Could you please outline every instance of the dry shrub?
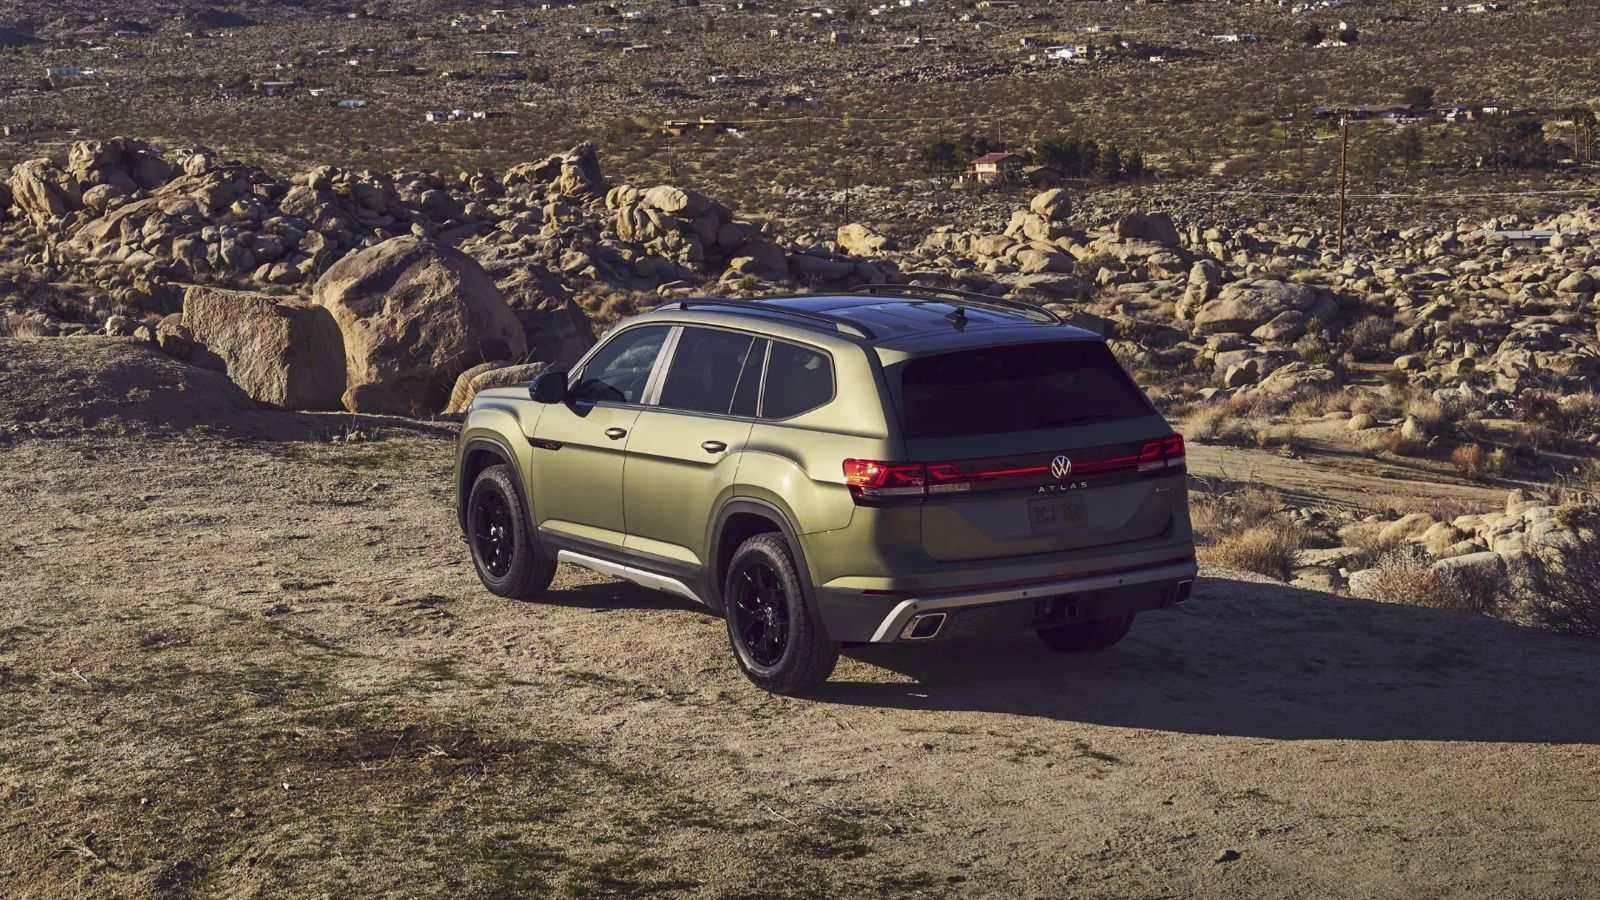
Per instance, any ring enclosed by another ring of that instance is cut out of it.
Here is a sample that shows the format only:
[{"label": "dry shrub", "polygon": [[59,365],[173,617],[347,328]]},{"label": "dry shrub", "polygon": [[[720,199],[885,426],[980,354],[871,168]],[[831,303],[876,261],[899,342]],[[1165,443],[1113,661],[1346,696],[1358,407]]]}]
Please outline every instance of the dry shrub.
[{"label": "dry shrub", "polygon": [[1320,417],[1330,412],[1350,410],[1357,396],[1348,390],[1335,390],[1324,392],[1317,392],[1298,396],[1290,407],[1289,414],[1292,418],[1307,419]]},{"label": "dry shrub", "polygon": [[1368,414],[1379,420],[1399,418],[1407,406],[1416,396],[1416,391],[1407,383],[1398,385],[1388,384],[1382,390],[1362,392],[1351,400],[1349,408],[1353,414]]},{"label": "dry shrub", "polygon": [[1256,487],[1248,487],[1228,494],[1200,493],[1193,495],[1190,509],[1200,557],[1206,561],[1286,580],[1294,563],[1294,554],[1305,545],[1306,534],[1301,526],[1284,515],[1282,498],[1277,492]]},{"label": "dry shrub", "polygon": [[1504,611],[1505,586],[1503,580],[1472,574],[1463,570],[1446,571],[1433,568],[1430,558],[1417,548],[1400,548],[1385,552],[1373,568],[1377,575],[1370,583],[1370,592],[1373,598],[1384,602],[1471,612],[1492,616]]},{"label": "dry shrub", "polygon": [[1304,531],[1298,524],[1284,520],[1249,527],[1227,535],[1200,548],[1200,558],[1220,565],[1257,573],[1281,580],[1287,580],[1294,563],[1295,553],[1303,547],[1306,539]]},{"label": "dry shrub", "polygon": [[1226,401],[1203,407],[1192,414],[1185,424],[1185,435],[1196,442],[1242,443],[1254,435],[1251,423],[1242,417],[1241,404],[1234,397]]},{"label": "dry shrub", "polygon": [[1490,450],[1480,444],[1473,443],[1460,445],[1452,451],[1451,460],[1464,477],[1474,480],[1503,475],[1510,469],[1510,456],[1501,448]]},{"label": "dry shrub", "polygon": [[43,337],[51,335],[47,327],[38,321],[13,314],[7,314],[0,318],[0,338],[11,337]]},{"label": "dry shrub", "polygon": [[1355,322],[1343,332],[1343,341],[1358,358],[1369,358],[1380,353],[1389,346],[1398,329],[1392,317],[1382,316],[1369,316]]},{"label": "dry shrub", "polygon": [[1417,396],[1407,401],[1404,408],[1405,415],[1413,418],[1431,433],[1436,432],[1445,423],[1447,416],[1445,408],[1440,402],[1429,397]]},{"label": "dry shrub", "polygon": [[589,314],[597,325],[607,327],[625,318],[647,311],[662,302],[662,298],[650,292],[615,290],[597,282],[578,294],[576,300]]},{"label": "dry shrub", "polygon": [[1516,417],[1519,422],[1543,424],[1551,427],[1561,421],[1561,406],[1558,398],[1546,392],[1537,390],[1525,390],[1518,395],[1516,405]]},{"label": "dry shrub", "polygon": [[1425,442],[1406,435],[1398,428],[1394,428],[1372,432],[1363,438],[1363,445],[1367,452],[1375,454],[1384,453],[1399,456],[1412,456],[1420,454],[1425,447]]},{"label": "dry shrub", "polygon": [[1255,445],[1260,449],[1267,449],[1275,447],[1291,452],[1297,451],[1299,444],[1299,427],[1293,424],[1274,425],[1265,423],[1253,425],[1252,434]]},{"label": "dry shrub", "polygon": [[1564,633],[1600,639],[1600,537],[1591,530],[1526,557],[1527,565],[1522,581],[1525,615],[1535,624]]}]

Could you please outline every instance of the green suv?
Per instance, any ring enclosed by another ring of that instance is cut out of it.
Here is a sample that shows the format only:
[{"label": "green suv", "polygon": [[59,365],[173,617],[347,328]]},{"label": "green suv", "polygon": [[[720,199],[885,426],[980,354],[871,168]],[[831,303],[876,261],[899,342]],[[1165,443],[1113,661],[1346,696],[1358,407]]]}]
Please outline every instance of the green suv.
[{"label": "green suv", "polygon": [[1103,340],[1035,306],[962,292],[882,287],[856,294],[795,296],[754,301],[676,300],[621,323],[568,372],[546,371],[527,387],[486,390],[473,401],[460,434],[456,472],[460,524],[483,584],[501,597],[533,598],[547,590],[561,561],[694,600],[724,616],[735,659],[752,682],[774,693],[804,692],[829,677],[841,646],[940,639],[1005,628],[1032,629],[1056,651],[1106,648],[1126,635],[1136,614],[1186,601],[1197,572],[1185,488],[1184,443],[1120,366]]}]

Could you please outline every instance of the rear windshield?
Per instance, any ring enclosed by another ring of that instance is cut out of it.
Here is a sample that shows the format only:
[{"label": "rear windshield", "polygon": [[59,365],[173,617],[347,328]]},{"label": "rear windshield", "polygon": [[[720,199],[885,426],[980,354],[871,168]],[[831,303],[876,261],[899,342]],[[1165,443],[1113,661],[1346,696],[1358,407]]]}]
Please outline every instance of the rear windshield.
[{"label": "rear windshield", "polygon": [[1095,341],[1066,341],[990,347],[917,358],[904,364],[901,383],[902,422],[907,439],[949,438],[1047,429],[1148,416],[1154,412],[1105,344]]}]

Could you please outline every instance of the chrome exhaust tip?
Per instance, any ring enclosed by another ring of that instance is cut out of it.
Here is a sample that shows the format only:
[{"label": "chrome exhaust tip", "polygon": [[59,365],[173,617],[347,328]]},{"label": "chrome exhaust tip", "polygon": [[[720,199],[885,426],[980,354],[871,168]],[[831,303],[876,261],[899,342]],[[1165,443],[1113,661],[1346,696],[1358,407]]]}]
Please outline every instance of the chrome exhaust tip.
[{"label": "chrome exhaust tip", "polygon": [[901,640],[926,640],[934,638],[939,634],[946,620],[946,614],[941,612],[919,614],[912,617],[899,635]]},{"label": "chrome exhaust tip", "polygon": [[1173,604],[1176,605],[1184,603],[1190,598],[1194,584],[1194,580],[1184,580],[1177,583],[1174,590]]}]

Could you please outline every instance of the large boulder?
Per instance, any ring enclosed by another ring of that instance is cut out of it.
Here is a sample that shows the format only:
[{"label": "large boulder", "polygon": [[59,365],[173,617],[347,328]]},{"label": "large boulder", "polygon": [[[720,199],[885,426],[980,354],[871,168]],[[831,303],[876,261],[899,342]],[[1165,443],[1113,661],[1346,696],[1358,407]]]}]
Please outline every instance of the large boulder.
[{"label": "large boulder", "polygon": [[560,158],[559,171],[551,185],[560,193],[570,197],[586,197],[604,193],[607,186],[601,171],[595,144],[586,142],[579,145]]},{"label": "large boulder", "polygon": [[544,363],[531,363],[519,365],[507,365],[501,362],[486,362],[468,369],[459,376],[452,390],[449,402],[444,412],[448,414],[465,413],[477,393],[493,388],[528,384],[549,367]]},{"label": "large boulder", "polygon": [[1030,202],[1029,209],[1034,213],[1048,220],[1055,221],[1065,221],[1071,214],[1071,198],[1067,191],[1061,188],[1053,188],[1036,195]]},{"label": "large boulder", "polygon": [[13,169],[10,184],[14,203],[26,213],[37,226],[43,226],[51,220],[82,207],[81,193],[73,179],[48,160],[42,158],[22,162]]},{"label": "large boulder", "polygon": [[183,304],[183,322],[195,339],[220,358],[230,379],[256,400],[291,409],[326,410],[338,409],[346,385],[345,354],[341,335],[331,313],[324,307],[257,294],[194,286],[187,290]]},{"label": "large boulder", "polygon": [[1224,286],[1216,298],[1200,305],[1193,315],[1195,328],[1203,332],[1249,334],[1290,310],[1306,313],[1313,318],[1328,318],[1338,309],[1336,303],[1312,286],[1266,279],[1230,283]]},{"label": "large boulder", "polygon": [[1170,246],[1179,244],[1179,235],[1170,215],[1163,213],[1150,213],[1135,211],[1124,215],[1116,224],[1116,233],[1119,238],[1144,240]]},{"label": "large boulder", "polygon": [[880,255],[883,251],[896,249],[896,243],[893,238],[860,223],[852,223],[840,227],[837,231],[837,240],[840,247],[845,253],[855,256],[871,257]]},{"label": "large boulder", "polygon": [[328,269],[313,289],[314,301],[331,312],[343,336],[347,375],[346,407],[352,411],[418,415],[435,413],[446,405],[454,381],[461,372],[483,361],[520,358],[526,351],[525,332],[493,281],[476,261],[459,251],[422,238],[396,237],[347,256]]},{"label": "large boulder", "polygon": [[698,192],[669,185],[658,185],[645,191],[642,199],[645,204],[668,215],[680,218],[691,219],[703,214],[710,209],[710,202]]}]

